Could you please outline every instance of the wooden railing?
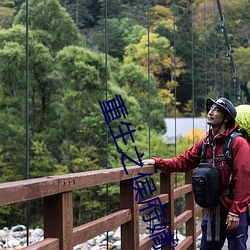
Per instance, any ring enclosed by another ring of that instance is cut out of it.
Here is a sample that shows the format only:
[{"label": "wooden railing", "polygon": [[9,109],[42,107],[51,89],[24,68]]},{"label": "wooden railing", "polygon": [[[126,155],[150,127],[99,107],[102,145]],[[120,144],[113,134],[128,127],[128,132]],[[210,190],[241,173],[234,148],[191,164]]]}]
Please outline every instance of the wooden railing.
[{"label": "wooden railing", "polygon": [[[72,250],[75,245],[82,243],[96,236],[109,231],[117,227],[121,226],[121,250],[149,250],[153,245],[152,238],[147,237],[140,241],[139,238],[139,218],[141,208],[144,204],[138,205],[135,200],[137,191],[130,186],[128,180],[137,177],[139,173],[151,173],[155,174],[157,170],[152,166],[145,166],[143,167],[135,166],[129,167],[127,176],[123,168],[119,168],[93,171],[31,179],[5,183],[0,184],[0,206],[22,202],[40,198],[43,198],[44,210],[44,240],[26,247],[22,249],[29,250]],[[186,238],[174,248],[177,250],[186,249],[196,249],[196,238],[201,232],[201,228],[196,226],[196,214],[201,210],[194,202],[190,181],[191,177],[191,173],[186,173],[186,184],[178,188],[174,189],[174,185],[173,174],[168,175],[160,174],[160,193],[159,197],[162,204],[166,204],[165,211],[168,219],[170,232],[173,232],[182,225],[186,223]],[[73,227],[73,212],[72,191],[105,184],[113,182],[120,182],[120,210],[116,212],[77,227]],[[185,212],[174,218],[174,200],[183,195],[185,196]],[[172,249],[171,246],[166,246],[161,249]]]}]

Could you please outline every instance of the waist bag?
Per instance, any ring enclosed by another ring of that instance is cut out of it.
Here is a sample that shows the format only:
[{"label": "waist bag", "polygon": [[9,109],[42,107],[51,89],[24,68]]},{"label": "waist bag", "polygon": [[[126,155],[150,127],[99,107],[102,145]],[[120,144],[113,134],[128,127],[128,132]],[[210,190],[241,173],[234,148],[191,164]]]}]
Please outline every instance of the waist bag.
[{"label": "waist bag", "polygon": [[212,164],[208,163],[200,163],[198,167],[194,172],[192,177],[192,181],[193,191],[196,203],[200,206],[204,208],[214,207],[215,206],[219,203],[219,199],[221,194],[221,170],[217,168],[212,166]]}]

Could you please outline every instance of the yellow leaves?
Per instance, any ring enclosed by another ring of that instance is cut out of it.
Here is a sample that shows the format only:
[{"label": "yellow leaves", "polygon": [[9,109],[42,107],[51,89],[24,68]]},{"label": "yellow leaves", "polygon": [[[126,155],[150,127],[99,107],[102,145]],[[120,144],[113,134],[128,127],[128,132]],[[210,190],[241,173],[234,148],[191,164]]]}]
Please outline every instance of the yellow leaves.
[{"label": "yellow leaves", "polygon": [[174,90],[174,88],[178,86],[179,85],[178,82],[172,81],[167,81],[166,84],[166,88],[163,89],[163,88],[159,90],[158,94],[160,98],[165,105],[169,105],[173,103],[174,103],[175,97],[174,99],[174,94],[170,92]]},{"label": "yellow leaves", "polygon": [[[166,72],[173,72],[175,67],[175,74],[177,77],[181,74],[185,72],[184,65],[185,67],[185,63],[178,57],[175,58],[175,66],[174,63],[173,52],[173,48],[170,44],[169,40],[167,38],[159,36],[159,34],[153,33],[149,33],[149,37],[146,35],[142,36],[138,44],[132,44],[128,45],[125,49],[124,63],[127,64],[133,62],[140,64],[143,68],[143,69],[146,74],[150,66],[150,70],[155,76],[163,74]],[[151,45],[148,49],[148,42]]]},{"label": "yellow leaves", "polygon": [[173,19],[173,15],[172,11],[168,8],[163,6],[164,5],[157,5],[153,7],[151,11],[151,15],[152,19],[157,18],[159,20],[163,20],[167,18],[171,19],[172,21]]},{"label": "yellow leaves", "polygon": [[192,141],[194,140],[195,142],[201,139],[202,139],[203,135],[204,137],[205,131],[199,128],[193,128],[195,129],[191,129],[189,133],[185,135],[184,134],[184,139]]},{"label": "yellow leaves", "polygon": [[161,37],[157,34],[153,33],[150,33],[149,39],[150,47],[148,50],[148,36],[146,35],[143,36],[138,44],[130,44],[125,48],[125,52],[124,63],[129,63],[133,62],[138,63],[142,66],[146,73],[148,69],[148,56],[150,61],[150,69],[152,73],[157,74],[162,73],[169,68],[173,68],[172,61],[171,57],[173,53],[173,49],[170,45],[169,41],[165,37]]},{"label": "yellow leaves", "polygon": [[178,109],[177,108],[180,104],[180,102],[177,102],[175,98],[173,93],[168,89],[160,89],[158,93],[158,95],[162,102],[167,108],[167,116],[170,117],[179,117],[181,115]]},{"label": "yellow leaves", "polygon": [[154,31],[157,27],[162,26],[164,26],[170,29],[171,30],[173,30],[173,14],[171,10],[170,9],[160,5],[157,5],[153,7],[150,14],[150,17],[152,25],[152,30]]},{"label": "yellow leaves", "polygon": [[185,68],[185,63],[182,61],[180,57],[176,57],[175,61],[176,61],[175,65],[176,63],[175,73],[177,77],[186,72],[184,66]]},{"label": "yellow leaves", "polygon": [[203,117],[207,117],[207,113],[205,112],[201,112],[201,115],[199,116]]},{"label": "yellow leaves", "polygon": [[169,81],[167,81],[166,84],[167,89],[170,89],[172,92],[174,89],[174,88],[179,86],[179,83],[173,80]]},{"label": "yellow leaves", "polygon": [[185,108],[184,106],[183,110],[185,114],[190,114],[188,115],[192,114],[193,108],[193,102],[191,98],[190,101],[189,99],[187,103],[185,103]]},{"label": "yellow leaves", "polygon": [[168,105],[172,103],[174,99],[174,94],[169,91],[171,90],[165,89],[160,89],[158,94],[160,98],[165,105]]}]

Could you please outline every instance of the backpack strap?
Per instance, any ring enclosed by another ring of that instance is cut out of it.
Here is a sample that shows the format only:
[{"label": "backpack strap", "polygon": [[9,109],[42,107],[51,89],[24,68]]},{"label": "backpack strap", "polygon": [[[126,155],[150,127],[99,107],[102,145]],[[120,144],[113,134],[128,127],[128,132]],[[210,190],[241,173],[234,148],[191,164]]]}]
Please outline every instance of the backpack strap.
[{"label": "backpack strap", "polygon": [[202,143],[202,149],[200,157],[200,162],[203,163],[209,162],[212,161],[210,162],[215,161],[213,162],[223,161],[225,160],[225,156],[223,157],[210,158],[206,158],[206,153],[208,144],[207,144],[203,142]]},{"label": "backpack strap", "polygon": [[[215,223],[215,241],[220,241],[220,204],[217,204],[215,207],[215,212],[216,210],[215,216],[216,214]],[[208,215],[207,222],[207,235],[206,240],[208,241],[212,241],[212,234],[211,217],[211,212],[212,208],[208,208],[207,215]],[[209,145],[203,142],[202,145],[202,151],[200,157],[200,161],[201,163],[205,163],[207,161],[206,157],[207,145]],[[217,157],[216,160],[221,160],[219,158],[217,159]],[[213,159],[214,160],[215,162],[215,159]]]},{"label": "backpack strap", "polygon": [[225,142],[223,146],[223,152],[225,159],[227,162],[231,170],[232,170],[233,166],[233,162],[232,149],[232,143],[234,139],[238,136],[242,136],[242,134],[238,132],[234,132],[232,133],[227,137]]},{"label": "backpack strap", "polygon": [[[242,136],[242,133],[238,132],[234,132],[230,134],[226,139],[223,146],[223,152],[225,159],[227,162],[231,170],[232,170],[233,166],[232,146],[233,140],[238,136]],[[207,144],[203,142],[202,144],[202,148],[201,157],[200,155],[201,162],[205,162],[206,160],[206,156]],[[222,158],[216,158],[213,160],[218,161],[225,160]]]},{"label": "backpack strap", "polygon": [[[242,134],[238,132],[232,132],[227,138],[223,146],[223,152],[225,159],[227,162],[229,166],[231,171],[233,170],[233,163],[232,148],[232,144],[234,139],[238,136],[242,136]],[[234,198],[234,185],[232,180],[233,178],[231,173],[230,178],[229,183],[228,183],[226,188],[224,192],[224,194],[226,194],[232,201]]]},{"label": "backpack strap", "polygon": [[200,162],[207,162],[205,161],[206,159],[207,144],[206,143],[202,142],[202,151],[200,157]]}]

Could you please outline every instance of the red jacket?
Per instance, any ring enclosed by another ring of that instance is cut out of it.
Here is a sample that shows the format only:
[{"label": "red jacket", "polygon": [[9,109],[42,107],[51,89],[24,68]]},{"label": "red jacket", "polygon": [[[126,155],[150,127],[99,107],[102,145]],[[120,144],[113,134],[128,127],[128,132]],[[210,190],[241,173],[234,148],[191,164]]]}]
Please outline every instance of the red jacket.
[{"label": "red jacket", "polygon": [[[230,211],[231,212],[240,215],[245,211],[250,200],[250,144],[245,139],[238,135],[234,140],[232,145],[233,165],[233,178],[235,186],[234,187],[234,200],[230,200],[224,193],[220,199],[221,211],[226,212]],[[216,135],[213,140],[209,135],[210,130],[203,139],[199,141],[178,157],[169,159],[155,158],[154,159],[156,163],[155,166],[162,172],[166,174],[176,172],[184,172],[189,171],[197,167],[200,162],[200,157],[202,149],[202,145],[203,141],[210,144],[207,147],[206,159],[213,159],[213,144],[214,146],[215,157],[223,157],[223,145],[226,137],[234,131],[237,131],[238,125],[235,125],[232,129],[228,129],[225,133]],[[221,169],[221,183],[223,190],[227,185],[230,178],[231,171],[226,161],[215,162],[215,166]]]}]

